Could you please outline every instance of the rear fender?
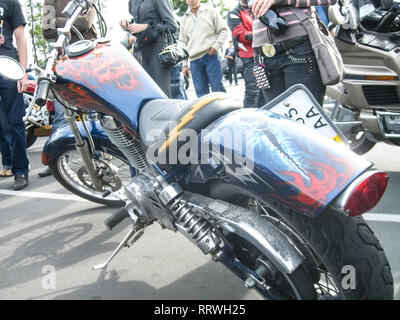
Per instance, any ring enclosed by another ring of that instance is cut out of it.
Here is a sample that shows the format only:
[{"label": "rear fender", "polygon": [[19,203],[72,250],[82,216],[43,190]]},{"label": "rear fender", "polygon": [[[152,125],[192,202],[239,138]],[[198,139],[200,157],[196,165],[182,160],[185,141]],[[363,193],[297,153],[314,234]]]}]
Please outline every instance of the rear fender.
[{"label": "rear fender", "polygon": [[239,188],[258,198],[272,200],[306,215],[314,217],[323,211],[348,185],[369,168],[372,164],[351,151],[345,146],[325,137],[303,125],[266,110],[260,109],[242,109],[230,113],[222,117],[210,125],[199,137],[199,148],[201,156],[198,164],[191,164],[189,182],[194,183],[221,182],[234,188]]},{"label": "rear fender", "polygon": [[[64,125],[51,135],[46,142],[42,152],[42,164],[47,165],[54,160],[56,160],[63,153],[75,147],[75,139],[68,125]],[[128,162],[125,157],[114,144],[111,143],[98,121],[85,121],[87,127],[93,139],[96,151],[104,151]],[[82,123],[83,122],[77,122],[81,134],[84,139],[87,139],[87,135]]]}]

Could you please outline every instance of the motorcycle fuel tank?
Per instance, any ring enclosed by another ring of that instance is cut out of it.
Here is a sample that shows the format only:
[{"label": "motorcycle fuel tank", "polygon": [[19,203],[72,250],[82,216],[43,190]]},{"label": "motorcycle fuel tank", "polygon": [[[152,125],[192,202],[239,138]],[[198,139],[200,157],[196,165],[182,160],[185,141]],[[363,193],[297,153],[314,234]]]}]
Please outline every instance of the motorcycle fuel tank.
[{"label": "motorcycle fuel tank", "polygon": [[130,129],[136,132],[138,127],[138,117],[141,108],[147,100],[168,98],[132,55],[129,51],[119,44],[110,42],[97,43],[89,50],[83,50],[80,54],[75,49],[79,47],[88,48],[82,45],[86,40],[76,42],[67,49],[75,54],[63,57],[57,63],[55,69],[57,81],[54,87],[57,97],[80,109],[87,110],[94,110],[98,112],[103,112],[126,124]]}]

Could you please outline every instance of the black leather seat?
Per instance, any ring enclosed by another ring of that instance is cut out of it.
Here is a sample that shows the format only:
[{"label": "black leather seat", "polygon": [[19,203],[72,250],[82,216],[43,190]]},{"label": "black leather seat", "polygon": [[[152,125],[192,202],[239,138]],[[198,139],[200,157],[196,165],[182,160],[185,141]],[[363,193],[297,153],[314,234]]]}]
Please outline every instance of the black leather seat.
[{"label": "black leather seat", "polygon": [[[160,152],[166,150],[170,144],[177,143],[178,147],[186,142],[179,142],[175,141],[183,129],[190,129],[198,133],[214,121],[223,115],[243,107],[242,103],[224,93],[212,93],[192,101],[182,100],[172,100],[162,99],[150,101],[144,105],[141,111],[139,121],[139,132],[141,140],[146,149],[155,143],[159,144]],[[165,139],[170,141],[165,146]]]}]

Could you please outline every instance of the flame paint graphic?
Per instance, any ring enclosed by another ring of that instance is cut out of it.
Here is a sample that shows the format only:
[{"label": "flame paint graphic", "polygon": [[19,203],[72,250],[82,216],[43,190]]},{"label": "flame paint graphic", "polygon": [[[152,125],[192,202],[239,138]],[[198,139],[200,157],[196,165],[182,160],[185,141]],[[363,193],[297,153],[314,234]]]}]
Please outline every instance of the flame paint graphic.
[{"label": "flame paint graphic", "polygon": [[84,55],[77,58],[62,58],[57,65],[57,74],[63,77],[73,79],[75,82],[80,83],[90,88],[95,89],[105,85],[115,84],[120,90],[126,90],[128,91],[138,89],[140,82],[135,79],[136,72],[135,68],[126,61],[124,59],[121,55],[113,51],[111,47],[100,46],[96,49]]},{"label": "flame paint graphic", "polygon": [[[310,163],[313,164],[313,170],[306,170],[307,174],[307,177],[296,172],[280,171],[279,174],[290,178],[283,183],[293,185],[298,191],[296,194],[287,196],[284,198],[275,194],[272,196],[281,202],[299,210],[314,211],[320,207],[326,205],[328,201],[328,195],[332,192],[338,189],[342,189],[353,175],[354,173],[354,165],[349,161],[345,161],[327,153],[328,158],[332,159],[332,165],[326,162],[323,162],[310,159]],[[339,166],[341,170],[336,170]]]},{"label": "flame paint graphic", "polygon": [[55,88],[57,92],[62,98],[70,103],[75,106],[84,109],[91,110],[95,109],[103,112],[107,111],[106,107],[101,103],[101,101],[92,96],[86,89],[81,86],[71,83],[67,84],[55,84]]}]

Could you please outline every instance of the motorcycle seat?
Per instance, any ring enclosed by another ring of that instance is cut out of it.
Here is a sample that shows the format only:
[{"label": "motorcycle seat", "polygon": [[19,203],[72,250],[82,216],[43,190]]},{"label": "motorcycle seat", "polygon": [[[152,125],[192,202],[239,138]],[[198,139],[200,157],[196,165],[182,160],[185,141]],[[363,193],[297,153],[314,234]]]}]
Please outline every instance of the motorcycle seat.
[{"label": "motorcycle seat", "polygon": [[157,153],[167,151],[172,144],[177,144],[176,151],[187,141],[180,141],[179,137],[183,130],[190,129],[192,134],[199,134],[201,130],[223,115],[243,107],[242,103],[224,93],[212,93],[192,101],[182,100],[158,99],[147,102],[141,109],[139,121],[139,132],[140,138],[146,150],[151,146],[157,149]]}]

